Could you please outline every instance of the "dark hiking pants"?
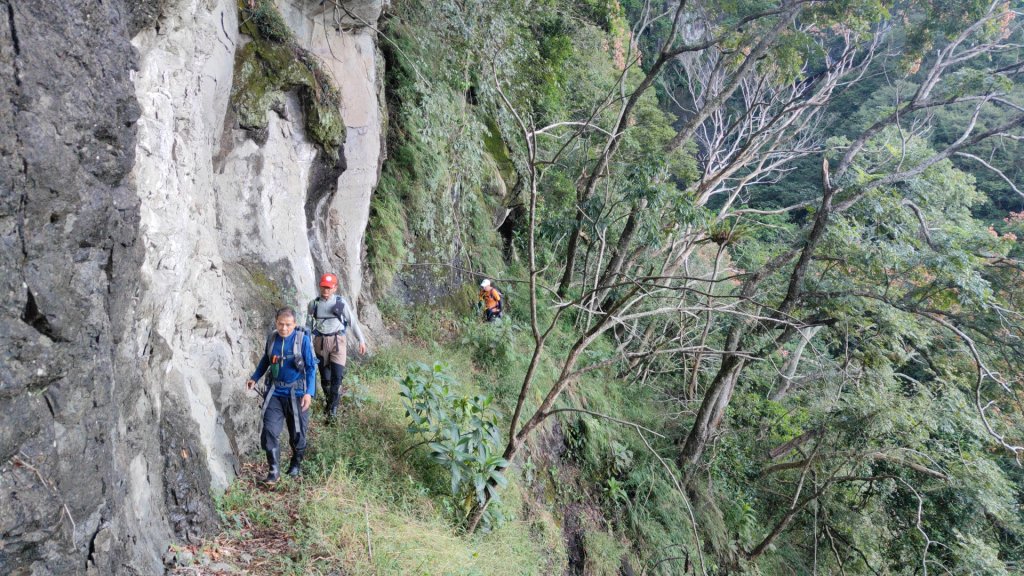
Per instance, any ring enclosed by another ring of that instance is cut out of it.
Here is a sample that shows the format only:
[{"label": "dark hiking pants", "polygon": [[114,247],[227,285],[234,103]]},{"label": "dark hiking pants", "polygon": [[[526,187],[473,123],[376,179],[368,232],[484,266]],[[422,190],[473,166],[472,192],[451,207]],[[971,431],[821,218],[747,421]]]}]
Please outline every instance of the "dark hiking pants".
[{"label": "dark hiking pants", "polygon": [[324,391],[326,409],[329,414],[333,414],[337,409],[340,399],[344,392],[342,385],[345,370],[345,366],[337,363],[320,363],[321,381],[321,386]]},{"label": "dark hiking pants", "polygon": [[[299,427],[297,431],[291,397],[273,396],[269,401],[263,417],[263,430],[261,436],[261,446],[266,451],[279,451],[278,439],[284,427],[287,426],[289,434],[290,445],[294,451],[303,451],[306,447],[309,411],[300,411],[298,421]],[[297,405],[301,400],[301,396],[295,400]]]},{"label": "dark hiking pants", "polygon": [[325,401],[325,409],[330,416],[337,410],[340,398],[344,393],[342,382],[344,376],[347,351],[345,334],[316,335],[313,340],[314,351],[320,359],[321,388]]}]

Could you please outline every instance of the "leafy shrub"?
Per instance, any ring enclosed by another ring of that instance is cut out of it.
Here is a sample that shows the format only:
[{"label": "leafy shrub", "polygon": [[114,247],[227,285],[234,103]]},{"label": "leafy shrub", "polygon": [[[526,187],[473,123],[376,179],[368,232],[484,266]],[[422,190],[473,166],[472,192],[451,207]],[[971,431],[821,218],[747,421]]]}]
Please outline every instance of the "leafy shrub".
[{"label": "leafy shrub", "polygon": [[507,319],[484,324],[474,319],[464,321],[460,343],[463,347],[472,351],[472,358],[478,365],[493,368],[511,367],[517,358],[516,334],[520,331],[520,327]]},{"label": "leafy shrub", "polygon": [[[407,376],[400,382],[400,393],[407,416],[411,421],[408,431],[424,438],[430,449],[430,458],[448,470],[451,476],[451,492],[454,506],[464,520],[475,505],[484,504],[488,493],[493,500],[498,501],[498,488],[506,487],[507,481],[502,471],[508,467],[508,461],[500,456],[502,445],[497,413],[490,407],[492,399],[488,396],[461,396],[452,392],[455,382],[442,363],[434,363],[432,367],[422,363],[409,364]],[[484,519],[485,527],[500,522],[498,506],[489,506]]]},{"label": "leafy shrub", "polygon": [[359,375],[346,376],[344,390],[341,400],[342,403],[351,405],[356,408],[362,408],[369,399],[369,389],[362,381]]}]

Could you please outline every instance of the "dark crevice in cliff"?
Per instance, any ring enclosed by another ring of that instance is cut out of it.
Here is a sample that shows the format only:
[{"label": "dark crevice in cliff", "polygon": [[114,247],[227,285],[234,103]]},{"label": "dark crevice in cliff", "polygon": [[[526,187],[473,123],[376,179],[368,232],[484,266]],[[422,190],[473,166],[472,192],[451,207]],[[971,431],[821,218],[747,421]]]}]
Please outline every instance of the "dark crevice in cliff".
[{"label": "dark crevice in cliff", "polygon": [[333,161],[327,153],[319,152],[311,172],[309,188],[306,195],[305,210],[307,225],[307,234],[314,263],[320,270],[334,269],[341,263],[331,260],[326,245],[326,233],[329,228],[329,199],[337,189],[338,178],[348,168],[343,146],[339,148],[337,161]]},{"label": "dark crevice in cliff", "polygon": [[222,45],[227,49],[229,53],[233,51],[232,47],[236,41],[232,37],[227,31],[224,19],[225,13],[226,12],[222,11],[220,17],[221,29],[227,42],[226,43],[218,38]]},{"label": "dark crevice in cliff", "polygon": [[31,289],[27,289],[27,300],[22,320],[37,331],[51,340],[57,342],[66,342],[67,340],[59,335],[53,328],[46,317],[39,309],[34,295]]},{"label": "dark crevice in cliff", "polygon": [[[88,549],[85,564],[86,575],[100,573],[97,567],[105,565],[106,558],[114,545],[114,540],[109,521],[106,517],[101,517],[100,521],[93,532],[88,538]],[[118,573],[138,575],[143,573],[128,564],[122,564]],[[131,541],[135,542],[134,535]]]},{"label": "dark crevice in cliff", "polygon": [[10,43],[14,50],[14,61],[13,65],[14,71],[14,85],[18,86],[22,85],[22,75],[18,74],[17,65],[17,57],[22,55],[22,43],[17,38],[17,28],[14,24],[14,5],[7,3],[7,26],[10,27]]},{"label": "dark crevice in cliff", "polygon": [[[112,246],[107,252],[107,259],[105,263],[102,267],[107,281],[107,294],[112,294],[115,282],[114,281],[114,253],[115,247]],[[109,298],[106,301],[108,316],[109,314]]]},{"label": "dark crevice in cliff", "polygon": [[[6,3],[8,24],[14,56],[11,60],[11,67],[10,72],[15,86],[19,90],[11,90],[8,95],[11,106],[12,117],[17,118],[21,112],[19,101],[21,84],[19,63],[18,59],[21,53],[21,43],[18,36],[16,25],[14,8],[12,3]],[[19,190],[19,208],[16,213],[17,231],[22,253],[23,261],[27,261],[28,257],[27,243],[24,222],[27,211],[27,195],[23,190]],[[23,149],[20,135],[13,122],[10,127],[14,142],[13,150],[19,151]],[[25,157],[20,157],[21,177],[28,179],[28,163]],[[18,160],[13,158],[12,165]],[[19,187],[15,186],[15,191]]]},{"label": "dark crevice in cliff", "polygon": [[15,25],[13,5],[9,3],[7,4],[8,20],[11,33],[12,43],[15,55],[20,55],[20,45]]},{"label": "dark crevice in cliff", "polygon": [[[27,261],[28,257],[27,242],[25,235],[24,224],[25,215],[27,207],[27,194],[21,191],[19,209],[17,213],[17,230],[20,243],[23,261]],[[27,165],[23,160],[23,174],[27,173]],[[20,146],[20,140],[17,144]]]}]

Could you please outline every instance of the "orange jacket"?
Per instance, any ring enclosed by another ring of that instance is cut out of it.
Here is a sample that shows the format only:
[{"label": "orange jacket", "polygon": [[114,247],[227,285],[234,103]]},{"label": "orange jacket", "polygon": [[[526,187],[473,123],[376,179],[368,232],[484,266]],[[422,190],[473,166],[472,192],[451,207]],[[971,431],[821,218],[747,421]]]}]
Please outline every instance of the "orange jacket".
[{"label": "orange jacket", "polygon": [[494,287],[488,287],[488,288],[480,290],[478,297],[479,301],[483,303],[485,310],[492,310],[498,307],[499,303],[501,300],[501,294]]}]

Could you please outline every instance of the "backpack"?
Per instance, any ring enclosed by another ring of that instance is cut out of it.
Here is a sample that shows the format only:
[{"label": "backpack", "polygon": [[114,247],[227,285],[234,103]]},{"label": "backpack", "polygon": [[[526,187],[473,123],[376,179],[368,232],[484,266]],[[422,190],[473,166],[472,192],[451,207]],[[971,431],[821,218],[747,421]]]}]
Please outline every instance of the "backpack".
[{"label": "backpack", "polygon": [[[507,292],[498,291],[500,297],[498,301],[498,316],[502,317],[505,310],[506,303],[507,299]],[[491,289],[496,290],[492,285]]]},{"label": "backpack", "polygon": [[487,291],[490,293],[495,291],[500,296],[497,302],[497,310],[496,317],[502,317],[505,310],[506,302],[507,298],[507,294],[499,290],[498,291],[493,284],[489,286]]},{"label": "backpack", "polygon": [[[309,333],[305,327],[297,325],[295,329],[296,334],[293,340],[293,360],[299,372],[305,373],[305,363],[302,348],[303,342]],[[275,337],[277,334],[276,330],[272,330],[268,335],[265,347],[265,355],[268,359],[272,357],[272,349]],[[267,373],[268,379],[271,373],[269,369]]]},{"label": "backpack", "polygon": [[343,336],[347,331],[349,324],[344,314],[345,306],[345,301],[343,297],[339,295],[335,295],[335,302],[331,310],[331,316],[322,317],[316,316],[317,304],[317,298],[312,299],[307,307],[307,315],[314,319],[329,318],[338,318],[342,323],[342,327],[340,332]]}]

